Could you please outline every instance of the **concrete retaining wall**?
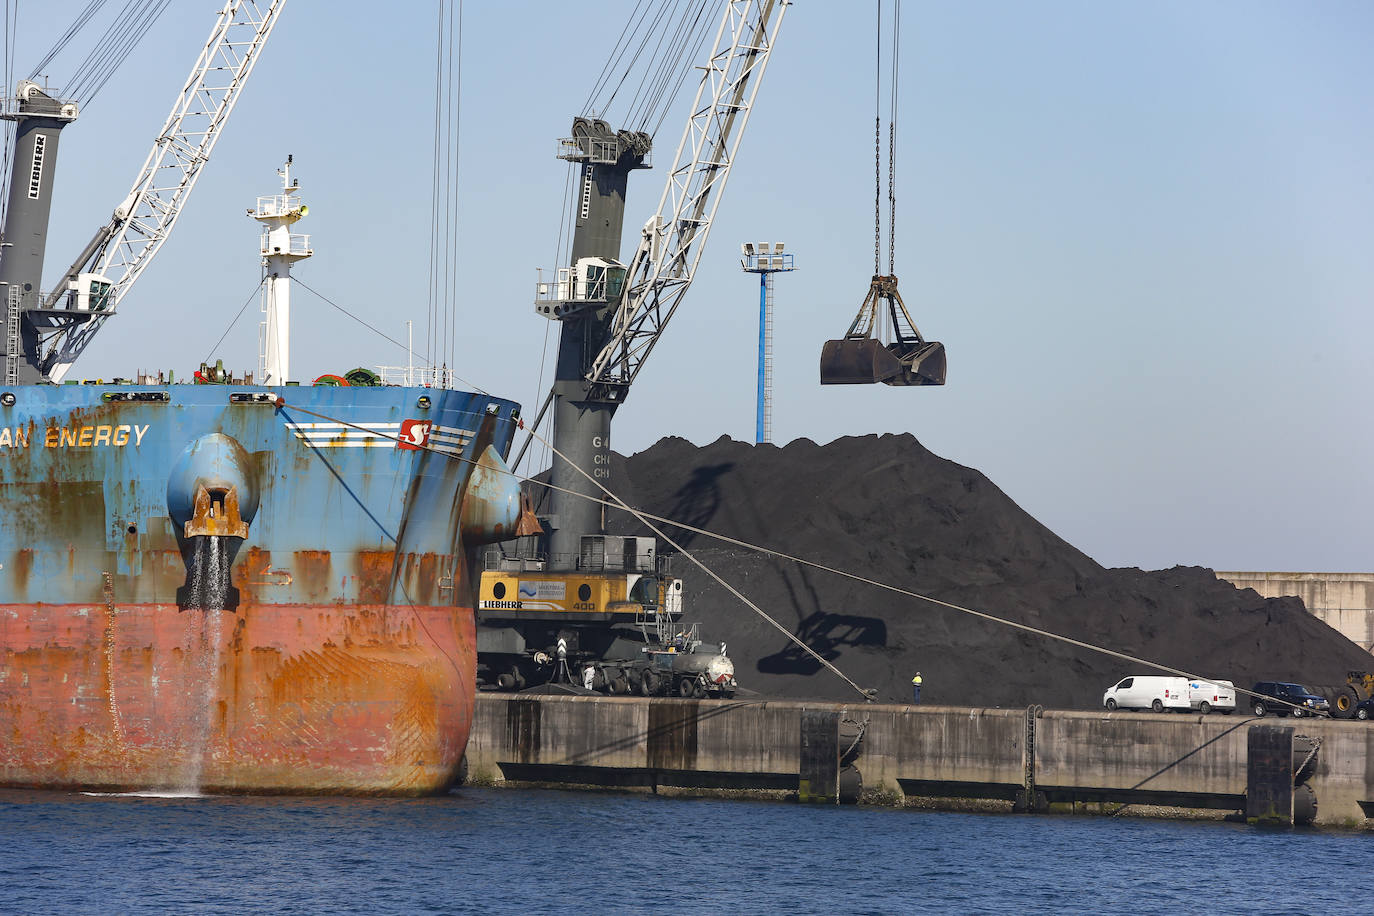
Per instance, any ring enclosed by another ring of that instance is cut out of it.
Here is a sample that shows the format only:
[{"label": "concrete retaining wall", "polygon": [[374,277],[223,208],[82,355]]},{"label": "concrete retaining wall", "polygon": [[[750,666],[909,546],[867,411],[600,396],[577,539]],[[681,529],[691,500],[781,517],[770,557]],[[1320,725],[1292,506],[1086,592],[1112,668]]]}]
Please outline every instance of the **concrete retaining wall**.
[{"label": "concrete retaining wall", "polygon": [[1251,588],[1264,597],[1296,596],[1302,600],[1311,613],[1352,641],[1369,651],[1374,651],[1374,574],[1368,573],[1224,572],[1216,572],[1218,577],[1241,588]]},{"label": "concrete retaining wall", "polygon": [[1235,811],[1242,809],[1247,777],[1247,733],[1254,724],[1281,725],[1322,741],[1312,785],[1318,796],[1318,823],[1373,827],[1364,812],[1374,812],[1374,725],[1355,721],[1128,713],[1043,711],[1028,731],[1026,710],[831,704],[779,700],[731,702],[613,697],[481,695],[467,752],[470,780],[487,783],[551,783],[637,787],[649,789],[795,793],[798,788],[802,710],[831,710],[839,717],[866,723],[858,764],[865,788],[899,802],[912,797],[993,799],[1031,805],[1093,803],[1162,805]]}]

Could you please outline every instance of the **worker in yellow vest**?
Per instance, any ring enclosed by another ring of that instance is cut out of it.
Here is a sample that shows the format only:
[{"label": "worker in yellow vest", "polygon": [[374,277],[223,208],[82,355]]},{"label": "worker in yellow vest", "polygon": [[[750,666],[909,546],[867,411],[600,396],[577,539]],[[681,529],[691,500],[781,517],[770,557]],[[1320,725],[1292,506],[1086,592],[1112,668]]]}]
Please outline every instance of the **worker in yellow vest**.
[{"label": "worker in yellow vest", "polygon": [[913,694],[913,704],[919,704],[922,684],[922,677],[919,669],[912,678]]}]

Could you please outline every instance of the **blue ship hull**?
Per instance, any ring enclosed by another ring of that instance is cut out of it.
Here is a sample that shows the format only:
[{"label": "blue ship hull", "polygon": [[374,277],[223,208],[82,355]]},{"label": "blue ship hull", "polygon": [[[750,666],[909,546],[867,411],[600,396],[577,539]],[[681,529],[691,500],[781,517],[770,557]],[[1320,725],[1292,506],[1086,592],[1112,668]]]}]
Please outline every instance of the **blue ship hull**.
[{"label": "blue ship hull", "polygon": [[423,793],[445,788],[457,774],[471,719],[475,661],[468,553],[475,545],[511,536],[518,513],[518,486],[502,465],[518,422],[518,405],[490,396],[429,388],[65,385],[13,387],[0,393],[0,730],[0,784],[134,789],[179,786],[211,791],[364,792]]}]

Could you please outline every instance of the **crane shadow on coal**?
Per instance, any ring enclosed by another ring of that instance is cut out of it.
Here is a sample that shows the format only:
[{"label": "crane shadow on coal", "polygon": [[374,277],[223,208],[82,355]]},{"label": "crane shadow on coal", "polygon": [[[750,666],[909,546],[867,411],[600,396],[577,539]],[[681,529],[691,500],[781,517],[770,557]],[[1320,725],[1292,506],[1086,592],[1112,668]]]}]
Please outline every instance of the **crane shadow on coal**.
[{"label": "crane shadow on coal", "polygon": [[[680,487],[674,495],[674,501],[666,516],[697,528],[706,528],[714,518],[722,502],[719,478],[735,468],[734,461],[695,468],[689,480]],[[684,546],[692,545],[696,535],[683,529],[676,537],[679,543]]]},{"label": "crane shadow on coal", "polygon": [[[845,647],[885,647],[887,643],[887,623],[879,618],[821,612],[816,612],[801,620],[794,635],[827,661],[834,661]],[[822,669],[821,663],[790,640],[782,650],[758,660],[757,669],[762,674],[780,674],[813,675]]]}]

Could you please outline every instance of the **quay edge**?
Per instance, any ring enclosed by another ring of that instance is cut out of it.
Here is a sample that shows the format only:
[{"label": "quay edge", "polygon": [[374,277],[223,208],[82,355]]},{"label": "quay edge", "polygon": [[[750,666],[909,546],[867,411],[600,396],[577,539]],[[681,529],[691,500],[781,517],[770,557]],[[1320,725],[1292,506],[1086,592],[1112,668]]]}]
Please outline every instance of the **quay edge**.
[{"label": "quay edge", "polygon": [[807,717],[821,712],[864,725],[856,764],[862,775],[864,803],[970,810],[1026,810],[1091,813],[1126,814],[1195,818],[1243,817],[1250,767],[1250,731],[1278,726],[1320,743],[1309,782],[1317,797],[1317,826],[1370,829],[1374,824],[1365,811],[1374,811],[1374,728],[1356,721],[1053,710],[850,704],[770,699],[723,701],[571,696],[527,696],[479,693],[466,759],[470,782],[501,786],[556,785],[569,788],[611,788],[675,794],[797,798],[803,765],[803,734]]}]

